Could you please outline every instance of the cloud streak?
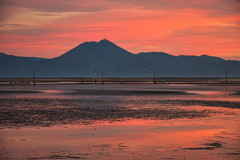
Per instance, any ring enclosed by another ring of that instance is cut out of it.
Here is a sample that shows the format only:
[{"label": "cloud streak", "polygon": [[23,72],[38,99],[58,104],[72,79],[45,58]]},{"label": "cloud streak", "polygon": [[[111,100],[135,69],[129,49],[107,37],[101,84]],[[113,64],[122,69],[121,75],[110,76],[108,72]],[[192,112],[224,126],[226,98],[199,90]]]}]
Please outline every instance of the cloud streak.
[{"label": "cloud streak", "polygon": [[195,8],[211,10],[219,10],[231,12],[232,11],[236,11],[240,12],[239,10],[240,4],[239,0],[167,0],[169,1],[163,0],[70,0],[66,1],[56,0],[50,0],[52,1],[46,0],[35,1],[29,0],[1,0],[1,6],[4,7],[8,6],[9,7],[15,7],[28,8],[44,12],[96,12],[106,10],[121,8],[126,8],[130,9],[130,8],[153,9],[157,10],[162,9],[178,9]]}]

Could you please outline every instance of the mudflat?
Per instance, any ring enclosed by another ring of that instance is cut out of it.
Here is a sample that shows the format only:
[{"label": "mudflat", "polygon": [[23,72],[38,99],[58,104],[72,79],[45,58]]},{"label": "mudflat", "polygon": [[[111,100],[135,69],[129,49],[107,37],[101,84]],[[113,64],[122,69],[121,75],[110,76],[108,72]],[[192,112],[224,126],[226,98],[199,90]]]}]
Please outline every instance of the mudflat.
[{"label": "mudflat", "polygon": [[240,90],[240,86],[197,85],[177,84],[173,85],[167,84],[85,84],[75,85],[1,85],[0,90],[0,158],[5,159],[122,159],[240,159],[240,98],[239,94]]}]

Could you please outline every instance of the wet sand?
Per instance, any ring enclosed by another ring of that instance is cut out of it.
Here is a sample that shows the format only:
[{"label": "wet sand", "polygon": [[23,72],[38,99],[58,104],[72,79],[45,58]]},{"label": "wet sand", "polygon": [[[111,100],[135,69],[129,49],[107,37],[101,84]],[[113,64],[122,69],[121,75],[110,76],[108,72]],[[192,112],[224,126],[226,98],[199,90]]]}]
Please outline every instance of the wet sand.
[{"label": "wet sand", "polygon": [[3,85],[0,89],[0,107],[1,111],[0,116],[0,155],[1,159],[119,159],[236,159],[240,159],[240,99],[239,94],[240,86],[230,86],[192,85],[155,85],[151,84],[139,85],[132,85],[128,84],[120,85],[93,85],[21,85],[17,86]]}]

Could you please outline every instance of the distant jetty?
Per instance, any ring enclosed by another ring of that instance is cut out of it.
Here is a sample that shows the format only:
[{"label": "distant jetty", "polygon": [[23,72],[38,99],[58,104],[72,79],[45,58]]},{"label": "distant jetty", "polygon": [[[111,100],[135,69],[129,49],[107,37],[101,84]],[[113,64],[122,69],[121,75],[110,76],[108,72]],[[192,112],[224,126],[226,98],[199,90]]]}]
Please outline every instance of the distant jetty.
[{"label": "distant jetty", "polygon": [[95,84],[116,83],[121,84],[128,83],[132,84],[137,83],[142,83],[163,84],[213,84],[235,84],[240,85],[240,77],[160,77],[108,77],[88,77],[90,78],[84,77],[86,78],[66,77],[57,78],[51,77],[47,77],[49,78],[0,78],[0,84]]}]

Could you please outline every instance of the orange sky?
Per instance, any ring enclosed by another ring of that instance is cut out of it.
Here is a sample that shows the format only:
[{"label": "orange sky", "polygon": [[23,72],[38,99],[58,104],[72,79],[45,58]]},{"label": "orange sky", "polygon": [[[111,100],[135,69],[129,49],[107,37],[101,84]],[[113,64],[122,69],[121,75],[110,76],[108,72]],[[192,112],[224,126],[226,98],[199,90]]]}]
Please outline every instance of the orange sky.
[{"label": "orange sky", "polygon": [[202,55],[204,54],[221,57],[225,59],[240,60],[240,0],[167,0],[82,0],[40,0],[36,1],[28,0],[0,0],[0,52],[20,56],[32,56],[50,58],[59,56],[69,50],[86,41],[98,41],[105,38],[123,48],[133,53],[156,51],[157,52],[165,52],[174,55]]}]

